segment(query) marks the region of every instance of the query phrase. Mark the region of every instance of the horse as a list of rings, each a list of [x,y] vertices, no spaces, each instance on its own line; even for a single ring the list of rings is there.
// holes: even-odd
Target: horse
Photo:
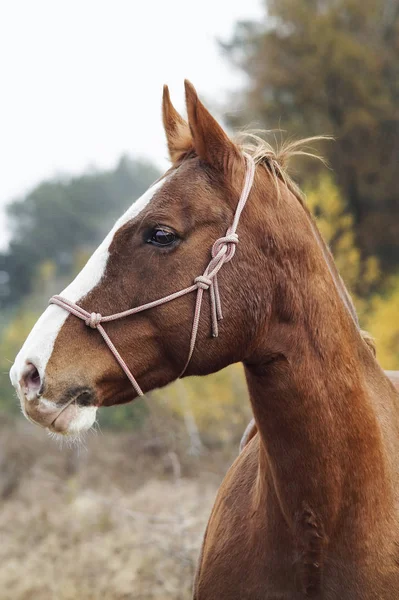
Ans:
[[[53,297],[19,352],[10,374],[26,418],[59,435],[78,435],[94,423],[97,407],[121,404],[187,375],[205,375],[242,361],[258,433],[236,459],[222,483],[206,529],[193,590],[194,600],[298,600],[311,597],[326,600],[391,600],[399,595],[398,495],[399,395],[360,333],[345,286],[301,194],[287,173],[286,161],[295,154],[307,154],[306,143],[295,142],[275,151],[265,142],[232,140],[201,102],[193,85],[185,82],[187,121],[174,109],[166,86],[163,95],[163,120],[172,167],[119,220],[73,282],[58,296]]]

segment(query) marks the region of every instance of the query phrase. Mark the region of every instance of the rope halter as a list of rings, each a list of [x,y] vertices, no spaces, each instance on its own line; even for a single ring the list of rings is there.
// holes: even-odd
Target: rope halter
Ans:
[[[211,249],[211,259],[202,275],[195,278],[193,285],[154,301],[119,313],[103,316],[99,313],[86,311],[78,305],[64,297],[55,294],[48,303],[57,305],[85,322],[86,326],[98,330],[105,342],[129,380],[138,395],[143,396],[144,394],[136,380],[105,330],[103,324],[136,314],[161,305],[195,291],[197,292],[188,357],[180,376],[184,374],[191,360],[195,347],[200,319],[203,296],[204,292],[209,290],[210,297],[212,334],[214,338],[218,337],[218,323],[223,317],[218,282],[218,274],[223,265],[231,260],[234,256],[239,239],[236,231],[242,211],[246,203],[253,184],[255,169],[255,162],[251,156],[244,154],[246,162],[246,170],[244,183],[234,216],[233,222],[224,236],[216,240]]]

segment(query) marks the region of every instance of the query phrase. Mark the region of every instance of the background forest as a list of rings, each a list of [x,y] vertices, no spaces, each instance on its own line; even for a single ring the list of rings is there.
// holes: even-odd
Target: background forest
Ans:
[[[115,167],[109,171],[93,169],[79,176],[56,178],[43,182],[23,196],[10,201],[6,209],[11,242],[0,254],[0,418],[5,432],[0,441],[0,495],[5,502],[0,525],[7,547],[0,563],[0,598],[156,598],[187,598],[201,535],[219,479],[237,452],[238,442],[250,416],[242,370],[238,365],[206,378],[180,381],[133,404],[99,412],[103,435],[88,440],[89,456],[70,449],[62,453],[42,437],[43,433],[20,421],[19,409],[8,379],[8,369],[33,324],[53,293],[60,292],[79,270],[115,220],[160,174],[155,164],[123,155]],[[222,109],[230,132],[245,126],[270,130],[271,140],[326,134],[334,138],[316,149],[328,159],[328,167],[303,160],[291,165],[293,176],[305,192],[320,229],[331,248],[340,271],[353,296],[363,326],[376,340],[378,360],[385,369],[399,369],[399,6],[397,0],[266,0],[263,20],[237,22],[233,37],[220,43],[221,51],[243,76],[243,85]],[[79,568],[67,568],[57,581],[54,564],[40,579],[35,576],[36,562],[52,553],[62,539],[64,544],[57,561],[75,561]],[[41,494],[44,489],[46,498],[36,511],[27,534],[22,509],[32,494]],[[38,557],[27,560],[27,575],[23,582],[17,577],[17,565],[29,548],[38,549]],[[66,510],[56,523],[49,503],[61,502]],[[143,540],[151,528],[154,545],[143,553]],[[138,457],[128,467],[122,460],[127,448]],[[156,500],[162,496],[170,498],[170,508]],[[184,515],[175,508],[179,503],[189,507]],[[85,553],[93,553],[95,560],[91,567]],[[110,508],[112,502],[121,508],[117,515]],[[78,514],[81,525],[70,526]]]

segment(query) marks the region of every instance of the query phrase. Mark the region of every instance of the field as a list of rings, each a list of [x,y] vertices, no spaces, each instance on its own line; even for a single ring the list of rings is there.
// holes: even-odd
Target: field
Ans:
[[[200,455],[190,452],[177,435],[173,444],[150,423],[137,433],[91,432],[78,448],[62,448],[43,431],[22,420],[5,419],[1,424],[0,453],[0,495],[2,503],[0,514],[0,600],[95,600],[100,599],[181,600],[189,599],[194,572],[204,530],[217,489],[225,472],[237,453],[237,447],[221,445],[210,450],[203,448]]]

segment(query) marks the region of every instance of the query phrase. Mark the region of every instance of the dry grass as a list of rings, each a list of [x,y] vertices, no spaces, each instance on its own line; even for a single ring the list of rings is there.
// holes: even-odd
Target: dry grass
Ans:
[[[0,433],[0,494],[2,501],[0,516],[0,600],[91,600],[98,599],[183,600],[191,598],[191,586],[203,533],[217,489],[223,474],[236,453],[236,449],[209,452],[201,457],[189,456],[183,448],[171,447],[158,439],[150,427],[139,434],[107,434],[90,435],[86,441],[87,450],[61,449],[40,430],[23,421],[16,423],[2,423]]]

